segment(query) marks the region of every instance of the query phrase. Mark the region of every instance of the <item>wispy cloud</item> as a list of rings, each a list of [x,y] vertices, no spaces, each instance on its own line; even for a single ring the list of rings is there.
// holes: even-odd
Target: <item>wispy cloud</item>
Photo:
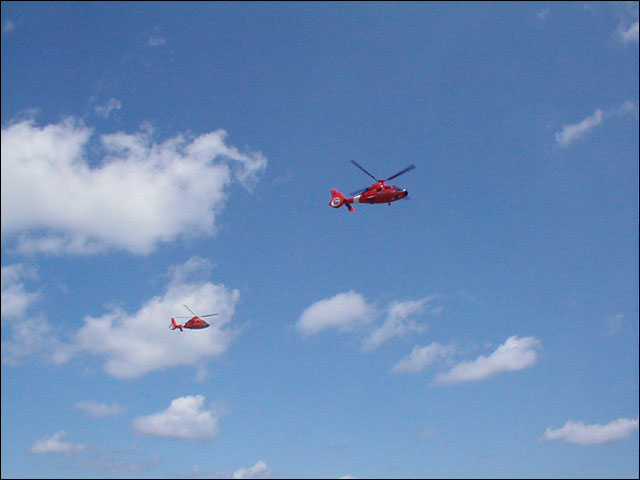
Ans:
[[[111,405],[104,404],[92,401],[81,401],[76,404],[75,408],[85,413],[90,417],[95,418],[99,418],[109,416],[119,415],[126,410],[126,408],[117,404]]]
[[[367,303],[363,296],[353,291],[344,293],[340,293],[330,298],[319,301],[313,304],[304,311],[297,322],[296,327],[303,335],[307,336],[316,334],[327,329],[335,328],[341,331],[353,331],[371,323],[374,308]]]
[[[204,408],[205,397],[201,395],[179,397],[173,400],[165,411],[150,415],[136,418],[133,423],[134,430],[139,433],[153,436],[195,441],[210,440],[218,434],[218,423],[221,413],[212,409],[208,410]]]
[[[66,351],[66,347],[60,340],[57,334],[52,328],[47,319],[41,314],[38,315],[21,318],[19,322],[11,322],[11,332],[8,336],[3,333],[1,358],[2,364],[13,365],[17,365],[23,363],[26,358],[35,355],[41,355],[48,361],[59,365],[59,359],[68,358]]]
[[[8,332],[3,330],[1,349],[1,363],[9,365],[16,365],[24,361],[28,356],[39,355],[45,357],[47,362],[58,364],[68,358],[67,346],[61,342],[58,334],[52,327],[42,312],[32,311],[34,306],[41,298],[40,289],[34,290],[29,282],[39,280],[36,269],[22,264],[2,266],[1,313],[3,327],[7,327]]]
[[[66,436],[66,431],[60,431],[47,438],[38,441],[29,449],[29,453],[34,454],[75,454],[84,450],[86,446],[82,444],[75,444],[62,441],[62,438]]]
[[[2,25],[1,27],[2,33],[7,33],[12,32],[15,28],[15,24],[11,19],[7,19],[2,21]]]
[[[592,115],[575,124],[570,124],[563,126],[562,130],[556,133],[556,143],[561,147],[567,147],[576,140],[584,136],[596,127],[601,124],[605,117],[604,112],[598,108]]]
[[[15,264],[1,267],[1,316],[3,320],[8,317],[18,317],[24,314],[29,307],[38,299],[39,293],[32,291],[27,291],[26,281],[37,277],[34,269],[21,264]]]
[[[24,120],[2,128],[1,221],[3,239],[15,240],[21,253],[41,252],[54,254],[102,252],[110,248],[125,250],[135,254],[149,254],[160,243],[171,242],[181,235],[210,235],[214,233],[215,218],[224,208],[228,196],[226,190],[235,180],[251,189],[268,163],[260,152],[243,153],[226,143],[226,131],[219,130],[198,136],[180,135],[160,143],[154,142],[149,130],[133,134],[119,133],[100,136],[104,157],[90,166],[87,151],[94,131],[71,118],[60,123],[39,127],[31,120]]]
[[[27,357],[37,353],[43,353],[47,355],[55,355],[55,350],[60,347],[60,342],[43,314],[29,311],[40,299],[41,295],[39,290],[33,290],[29,282],[38,279],[36,269],[22,264],[2,266],[1,285],[1,315],[3,328],[7,327],[8,331],[3,331],[1,347],[1,364],[16,365]]]
[[[395,365],[392,370],[393,373],[416,373],[422,371],[428,366],[440,360],[448,358],[455,352],[453,346],[445,346],[438,343],[433,343],[425,347],[415,346],[410,354]]]
[[[365,340],[363,346],[364,350],[373,350],[388,340],[395,337],[401,337],[411,332],[423,333],[427,329],[426,325],[421,324],[410,318],[413,315],[423,312],[425,305],[435,297],[429,297],[418,300],[391,303],[387,309],[387,316],[383,324],[375,329],[371,333]]]
[[[544,8],[539,10],[536,12],[536,17],[541,20],[544,20],[549,17],[550,13],[550,9],[548,8]]]
[[[596,109],[593,114],[587,117],[578,123],[565,125],[560,132],[555,133],[555,137],[557,145],[562,148],[566,148],[577,140],[587,135],[604,122],[608,118],[612,116],[623,116],[631,113],[637,110],[637,105],[632,101],[627,101],[618,107],[611,110],[605,111],[600,109]]]
[[[533,366],[537,361],[537,350],[541,348],[541,342],[533,337],[525,337],[511,336],[496,350],[488,356],[481,356],[473,361],[460,363],[447,372],[438,374],[436,378],[436,384],[448,384],[482,380],[499,373],[509,371],[516,371]]]
[[[154,36],[152,37],[151,37],[147,40],[146,45],[150,47],[156,47],[161,46],[167,43],[167,39],[161,36]]]
[[[108,118],[113,111],[122,109],[122,103],[118,100],[114,98],[110,98],[106,104],[97,106],[95,107],[95,111],[97,115],[103,118]]]
[[[233,479],[257,479],[268,478],[271,472],[267,464],[263,461],[258,461],[255,465],[249,468],[241,468],[237,470],[233,473]]]
[[[639,41],[639,22],[636,20],[632,25],[627,28],[622,27],[619,31],[619,36],[623,43],[629,43],[633,42],[638,43]]]
[[[558,429],[547,428],[541,440],[551,441],[560,440],[570,443],[585,445],[595,445],[615,442],[623,439],[630,435],[632,431],[637,431],[639,425],[638,416],[634,419],[620,418],[605,425],[597,424],[588,425],[583,422],[577,422],[569,421],[562,427]]]

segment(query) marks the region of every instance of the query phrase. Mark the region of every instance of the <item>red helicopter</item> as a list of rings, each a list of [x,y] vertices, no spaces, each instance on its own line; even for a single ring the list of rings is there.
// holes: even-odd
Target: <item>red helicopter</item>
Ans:
[[[332,198],[329,204],[331,207],[338,208],[345,204],[349,211],[354,211],[352,203],[367,203],[371,204],[380,203],[388,203],[405,198],[408,194],[407,189],[401,189],[393,185],[387,185],[385,182],[393,179],[415,168],[415,165],[411,165],[399,172],[383,180],[378,179],[355,161],[351,160],[353,164],[375,180],[377,182],[367,188],[351,193],[348,198],[336,189],[331,189]]]
[[[184,305],[187,310],[192,313],[193,317],[171,317],[171,323],[169,327],[172,330],[178,329],[183,332],[183,328],[192,329],[202,329],[206,328],[210,326],[210,324],[203,320],[202,317],[209,317],[218,315],[218,313],[213,313],[211,314],[198,316],[186,305]],[[183,324],[176,323],[175,318],[191,318]]]

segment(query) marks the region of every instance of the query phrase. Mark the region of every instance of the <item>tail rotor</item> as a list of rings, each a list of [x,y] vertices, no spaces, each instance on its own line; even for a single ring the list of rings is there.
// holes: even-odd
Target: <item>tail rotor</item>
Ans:
[[[340,191],[336,189],[332,189],[331,192],[332,198],[329,205],[334,208],[338,208],[345,205],[350,212],[354,211],[354,209],[350,202],[344,196]]]
[[[183,328],[182,324],[180,324],[176,323],[175,318],[172,317],[171,319],[171,323],[169,327],[172,330],[178,329],[182,332],[183,332]]]

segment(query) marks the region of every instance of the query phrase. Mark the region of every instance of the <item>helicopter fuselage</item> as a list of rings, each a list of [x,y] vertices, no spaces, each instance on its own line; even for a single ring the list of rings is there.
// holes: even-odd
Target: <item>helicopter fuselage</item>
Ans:
[[[380,203],[389,203],[407,197],[408,193],[407,189],[401,189],[393,185],[386,185],[383,180],[374,184],[361,194],[347,199],[347,202],[352,203],[367,203],[371,204]]]
[[[210,326],[210,324],[198,317],[193,317],[193,318],[187,321],[183,326],[183,328],[194,329],[202,329],[206,328]]]

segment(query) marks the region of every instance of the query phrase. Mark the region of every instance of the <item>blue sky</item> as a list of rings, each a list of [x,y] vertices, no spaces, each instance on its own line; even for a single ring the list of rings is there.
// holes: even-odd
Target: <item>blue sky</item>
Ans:
[[[115,478],[638,478],[638,2],[430,3],[160,3],[2,2],[2,478]],[[356,205],[355,213],[329,207],[331,188],[348,193],[372,183],[351,159],[383,179],[414,163],[416,168],[391,182],[409,190],[411,198],[388,205]],[[187,314],[184,303],[200,314],[218,312],[210,328],[199,331],[170,331],[170,317]]]

